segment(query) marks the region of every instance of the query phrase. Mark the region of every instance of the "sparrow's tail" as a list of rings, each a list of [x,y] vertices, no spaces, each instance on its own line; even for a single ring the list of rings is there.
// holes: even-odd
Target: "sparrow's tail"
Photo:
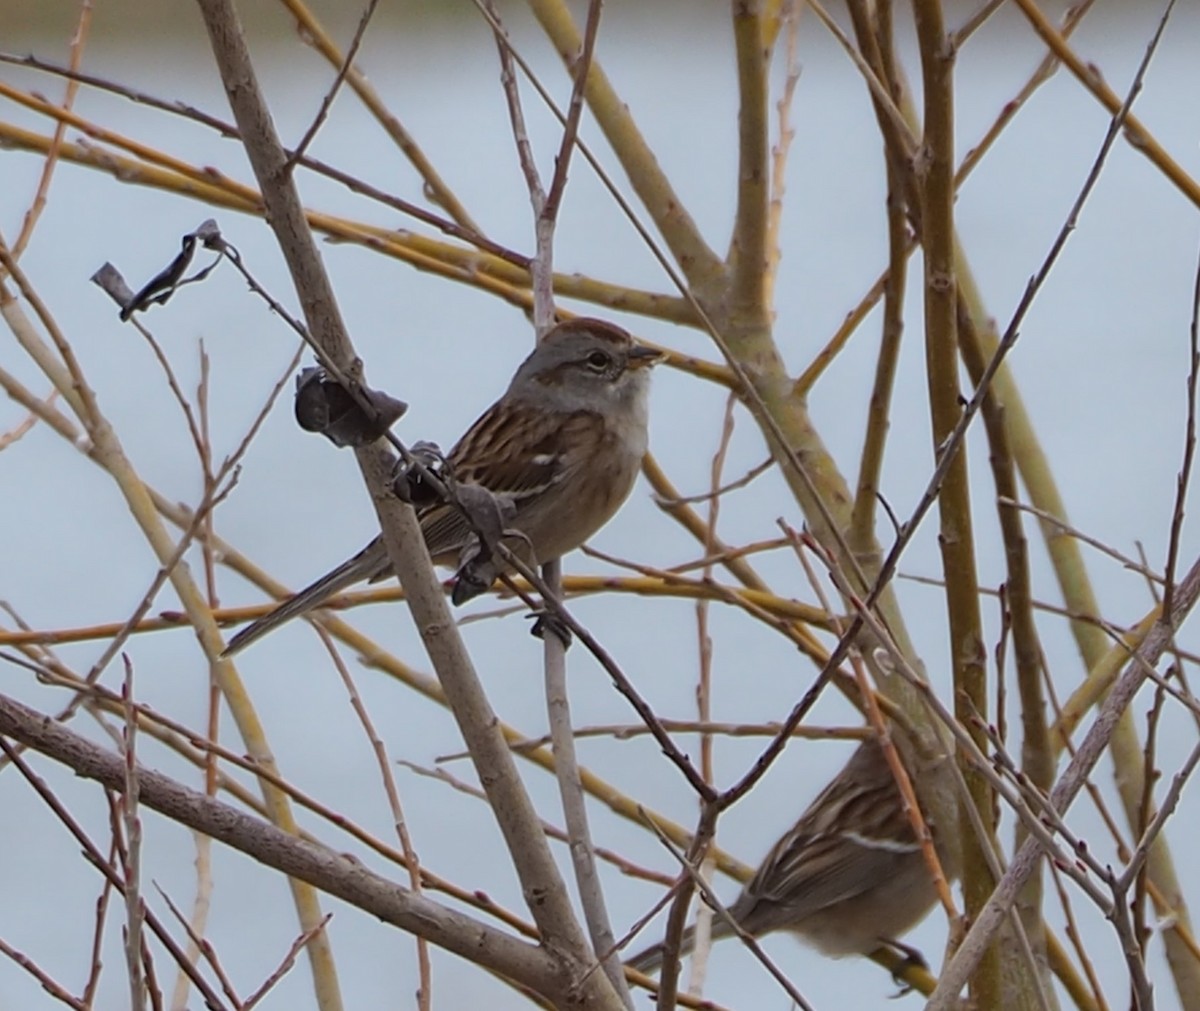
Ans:
[[[280,625],[317,607],[330,597],[363,580],[380,578],[387,573],[389,566],[387,554],[381,538],[377,537],[363,550],[281,604],[268,614],[249,625],[232,638],[222,654],[222,658],[230,657]]]
[[[660,942],[640,952],[625,962],[626,966],[645,973],[655,972],[661,965],[664,958],[664,944]],[[711,936],[714,941],[734,934],[732,928],[719,916],[714,916],[711,926]],[[689,925],[681,935],[680,954],[681,958],[691,953],[695,945],[695,928]]]

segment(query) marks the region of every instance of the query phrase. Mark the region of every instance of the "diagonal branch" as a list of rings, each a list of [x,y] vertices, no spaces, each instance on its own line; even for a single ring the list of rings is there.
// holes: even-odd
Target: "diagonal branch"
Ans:
[[[522,785],[513,760],[435,576],[412,508],[393,497],[389,485],[393,459],[380,444],[355,450],[378,515],[389,556],[409,599],[409,608],[480,775],[523,888],[524,896],[548,949],[556,956],[565,978],[575,978],[590,960],[585,938],[575,918],[565,888],[531,802]],[[337,364],[349,368],[354,360],[351,344],[292,179],[283,171],[287,160],[259,87],[232,0],[199,0],[218,67],[263,196],[267,214],[291,273],[310,331]],[[593,974],[579,984],[580,998],[599,1007],[619,1007],[605,976]]]
[[[1158,622],[1104,702],[1095,721],[1049,797],[1050,807],[1062,817],[1088,780],[1094,767],[1106,750],[1120,719],[1164,651],[1170,647],[1175,631],[1191,611],[1200,595],[1200,559],[1197,559],[1178,586],[1175,601],[1175,611]],[[947,1011],[958,1006],[958,995],[1019,893],[1039,866],[1043,855],[1042,845],[1035,839],[1028,839],[1021,847],[956,954],[945,967],[933,996],[927,1006],[927,1011]]]
[[[551,954],[498,928],[437,904],[367,869],[360,862],[317,843],[304,840],[222,802],[185,787],[160,772],[138,767],[139,804],[243,852],[261,863],[309,883],[389,923],[513,979],[555,999],[566,998],[560,974]],[[124,791],[127,773],[121,757],[8,697],[0,695],[0,736],[10,737],[113,791]]]

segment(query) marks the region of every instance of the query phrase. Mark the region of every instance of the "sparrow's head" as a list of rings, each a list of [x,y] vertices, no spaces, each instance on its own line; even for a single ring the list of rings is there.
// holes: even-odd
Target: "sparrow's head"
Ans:
[[[516,372],[509,389],[509,397],[553,403],[558,409],[608,411],[615,405],[643,400],[648,387],[650,368],[662,359],[662,352],[636,343],[626,331],[610,323],[593,318],[578,318],[559,324],[549,331]]]

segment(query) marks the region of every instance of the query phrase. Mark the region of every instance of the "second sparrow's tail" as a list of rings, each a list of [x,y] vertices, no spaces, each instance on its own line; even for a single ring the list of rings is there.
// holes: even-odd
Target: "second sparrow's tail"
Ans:
[[[648,973],[656,971],[662,965],[664,954],[664,944],[660,942],[645,949],[626,961],[627,966],[641,972]],[[733,929],[718,915],[714,915],[712,923],[711,936],[714,941],[733,935]],[[695,947],[695,928],[689,925],[681,935],[680,958],[690,954]]]
[[[330,597],[363,580],[380,578],[389,572],[389,561],[381,538],[377,537],[360,552],[287,600],[266,615],[251,624],[234,636],[221,654],[222,658],[230,657],[280,625],[317,607]]]

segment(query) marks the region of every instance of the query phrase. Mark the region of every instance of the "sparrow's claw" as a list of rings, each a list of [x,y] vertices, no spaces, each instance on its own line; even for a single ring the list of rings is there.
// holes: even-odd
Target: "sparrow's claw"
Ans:
[[[391,478],[391,487],[396,496],[419,510],[437,504],[441,499],[440,493],[432,487],[423,474],[403,459],[397,459]],[[419,441],[412,446],[410,452],[412,457],[436,477],[445,480],[445,459],[437,445],[431,442]]]
[[[928,970],[928,963],[919,949],[895,940],[888,939],[883,942],[884,946],[890,948],[903,955],[904,959],[892,970],[892,979],[900,989],[893,998],[905,996],[914,990],[913,985],[903,978],[904,973],[913,968]]]
[[[544,640],[547,633],[555,635],[563,645],[564,650],[569,649],[573,641],[573,635],[570,629],[562,619],[555,613],[544,608],[540,608],[530,612],[526,617],[534,620],[530,632],[534,637]]]
[[[453,605],[458,606],[488,591],[495,579],[495,567],[490,558],[477,556],[464,564],[455,575],[452,586],[451,601]]]

